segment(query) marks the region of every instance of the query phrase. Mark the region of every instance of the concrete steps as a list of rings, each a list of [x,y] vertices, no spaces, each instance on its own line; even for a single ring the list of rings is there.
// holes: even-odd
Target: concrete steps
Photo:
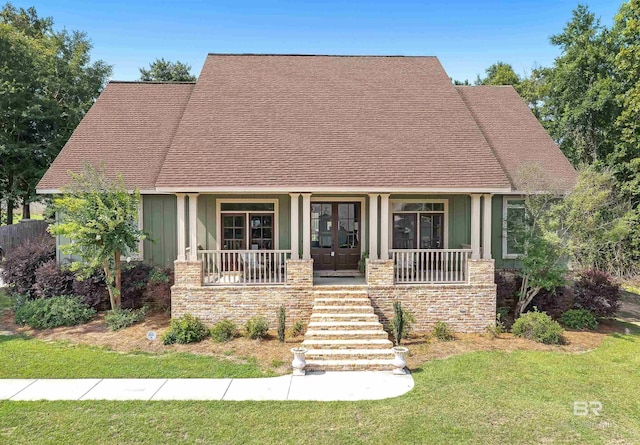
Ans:
[[[306,354],[307,365],[305,369],[317,371],[358,370],[393,370],[392,362],[394,355],[391,349],[392,343],[375,313],[366,290],[350,289],[328,289],[316,291],[313,310],[303,345],[308,350]]]

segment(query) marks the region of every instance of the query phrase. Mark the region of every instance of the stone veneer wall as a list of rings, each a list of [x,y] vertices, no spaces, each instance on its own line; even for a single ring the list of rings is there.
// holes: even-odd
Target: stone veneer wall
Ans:
[[[430,331],[436,321],[445,321],[457,332],[483,332],[487,326],[495,321],[496,301],[496,286],[494,282],[494,260],[469,260],[469,284],[413,285],[393,285],[393,260],[367,260],[368,293],[380,321],[387,326],[393,315],[393,302],[399,300],[415,317],[414,330],[419,331]],[[189,313],[198,317],[208,324],[213,324],[227,317],[242,326],[249,318],[258,315],[265,316],[274,330],[277,325],[277,311],[280,305],[285,305],[289,322],[300,320],[308,322],[311,314],[314,296],[313,277],[313,260],[287,260],[287,282],[283,285],[247,286],[202,286],[202,265],[200,261],[175,261],[176,282],[172,289],[171,309],[173,318]]]
[[[410,311],[415,316],[414,331],[429,331],[437,321],[443,321],[459,332],[483,332],[487,326],[495,321],[496,307],[496,286],[494,282],[494,260],[469,260],[469,284],[393,285],[393,260],[367,260],[368,278],[368,292],[376,313],[386,328],[393,316],[393,302],[397,300],[401,302],[404,308]]]
[[[287,308],[288,325],[298,320],[308,323],[312,310],[313,298],[313,260],[287,260],[287,282],[283,285],[231,286],[202,286],[202,263],[198,261],[175,261],[176,282],[171,291],[171,307],[172,317],[176,318],[188,313],[198,317],[207,324],[212,325],[226,317],[241,326],[249,319],[257,315],[262,315],[269,321],[271,330],[277,327],[277,311],[281,304]]]

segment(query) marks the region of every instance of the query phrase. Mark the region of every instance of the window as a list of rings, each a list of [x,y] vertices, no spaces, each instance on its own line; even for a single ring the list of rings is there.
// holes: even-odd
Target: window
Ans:
[[[446,201],[436,202],[391,202],[392,216],[392,249],[443,249],[446,244],[445,233]]]
[[[523,249],[521,236],[526,220],[526,211],[523,198],[513,197],[505,197],[503,203],[503,258],[508,259],[516,258],[523,253]]]
[[[224,201],[220,200],[219,207],[221,240],[220,247],[225,250],[271,250],[275,248],[277,243],[276,236],[277,229],[276,222],[277,205],[275,200],[264,202]]]

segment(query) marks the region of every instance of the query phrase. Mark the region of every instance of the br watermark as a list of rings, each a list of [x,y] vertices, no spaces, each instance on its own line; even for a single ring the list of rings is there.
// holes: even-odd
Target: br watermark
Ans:
[[[573,401],[573,414],[577,416],[590,416],[588,415],[600,416],[603,409],[603,404],[598,401]]]

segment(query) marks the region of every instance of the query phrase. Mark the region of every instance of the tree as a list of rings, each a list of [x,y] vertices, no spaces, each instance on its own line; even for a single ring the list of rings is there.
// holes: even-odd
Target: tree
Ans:
[[[485,69],[486,77],[481,79],[479,75],[476,81],[476,85],[512,85],[516,87],[520,84],[521,78],[516,74],[511,65],[501,61],[500,61]]]
[[[70,239],[70,243],[59,247],[66,254],[79,256],[82,260],[71,263],[70,269],[78,273],[81,278],[90,276],[95,270],[102,268],[104,272],[112,309],[119,308],[121,304],[121,259],[124,254],[137,250],[138,242],[146,238],[145,234],[138,228],[138,209],[140,198],[138,191],[128,192],[120,175],[114,180],[106,179],[103,167],[98,170],[89,165],[85,165],[84,172],[72,175],[72,184],[63,190],[63,194],[55,198],[53,205],[58,214],[58,221],[49,228],[52,235],[62,235]]]
[[[14,203],[19,200],[25,206],[34,199],[36,184],[57,155],[104,86],[112,68],[101,61],[90,63],[91,46],[85,34],[80,32],[54,31],[52,18],[40,18],[34,8],[18,9],[7,3],[0,12],[0,114],[0,176],[5,179],[0,183],[0,199],[7,201],[7,222],[12,223]]]
[[[190,82],[196,80],[196,77],[191,74],[191,66],[178,61],[175,62],[167,61],[163,58],[160,58],[151,63],[149,69],[139,68],[140,74],[140,80],[145,81],[185,81]]]

